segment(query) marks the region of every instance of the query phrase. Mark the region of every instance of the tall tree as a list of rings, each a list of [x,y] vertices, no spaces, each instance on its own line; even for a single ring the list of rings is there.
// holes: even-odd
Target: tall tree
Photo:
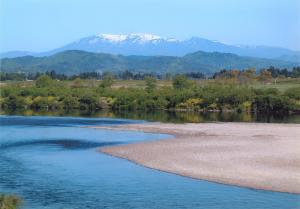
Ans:
[[[157,83],[157,81],[154,77],[150,76],[146,76],[145,78],[146,86],[146,90],[147,92],[151,92],[156,89]]]

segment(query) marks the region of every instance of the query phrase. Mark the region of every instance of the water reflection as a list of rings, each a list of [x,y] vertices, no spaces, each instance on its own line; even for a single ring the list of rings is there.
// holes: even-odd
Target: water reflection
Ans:
[[[196,112],[174,111],[99,111],[95,112],[73,111],[39,111],[25,110],[27,111],[0,112],[0,114],[13,115],[36,116],[70,116],[93,117],[118,118],[152,121],[169,122],[179,123],[188,122],[192,123],[211,122],[215,121],[224,122],[256,122],[279,123],[300,123],[300,114],[261,114],[247,113],[225,112]]]

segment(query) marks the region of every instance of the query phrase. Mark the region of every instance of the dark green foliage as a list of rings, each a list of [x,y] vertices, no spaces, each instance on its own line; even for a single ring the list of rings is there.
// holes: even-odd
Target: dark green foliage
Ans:
[[[5,98],[3,104],[4,102],[3,106],[6,108],[14,110],[16,109],[20,109],[24,107],[25,103],[24,104],[24,99],[21,97],[19,97],[15,95],[11,95]]]
[[[46,87],[50,87],[53,83],[53,81],[51,77],[47,75],[44,75],[40,76],[38,79],[37,77],[36,83],[36,87],[41,88]]]
[[[300,100],[300,88],[294,87],[295,88],[290,88],[285,91],[285,95],[290,98],[298,100]]]
[[[105,72],[107,73],[104,73],[102,82],[101,83],[99,87],[104,88],[110,88],[112,85],[114,81],[113,79],[113,75],[109,74],[111,73]]]
[[[270,112],[287,112],[289,109],[289,105],[288,101],[286,97],[279,97],[271,95],[258,95],[255,99],[254,103],[253,104],[253,108],[258,112],[265,112],[263,113]]]
[[[297,78],[300,77],[300,67],[294,67],[291,73],[291,77]]]
[[[67,96],[65,96],[62,100],[64,109],[75,109],[79,108],[79,102],[77,98],[75,97],[73,97],[69,95]]]
[[[12,80],[17,81],[22,81],[26,80],[26,76],[27,77],[25,73],[14,73],[16,72],[10,73],[4,72],[0,72],[0,81]]]
[[[81,97],[79,99],[80,105],[80,109],[85,110],[91,110],[98,109],[98,105],[97,102],[98,98],[96,94],[91,92],[87,92],[87,94],[85,94]]]
[[[99,87],[85,87],[80,85],[76,88],[72,85],[64,85],[65,82],[59,81],[54,81],[49,77],[41,76],[36,86],[30,86],[6,85],[1,87],[0,96],[0,104],[3,109],[17,110],[21,109],[48,110],[59,110],[64,109],[68,110],[77,109],[92,111],[101,109],[124,110],[172,110],[176,109],[198,111],[230,111],[279,112],[300,111],[300,88],[292,88],[282,92],[274,88],[260,89],[255,89],[245,85],[227,84],[223,84],[216,82],[209,82],[205,85],[197,86],[195,82],[190,80],[183,76],[176,76],[173,82],[173,87],[160,87],[156,86],[156,79],[149,77],[146,80],[146,88],[110,88],[110,77],[106,84]],[[55,82],[54,86],[49,84]]]
[[[186,76],[180,75],[178,75],[174,78],[173,83],[173,87],[178,90],[181,90],[189,88],[192,86],[192,82],[185,77]]]
[[[157,81],[154,77],[148,76],[146,78],[145,76],[146,87],[146,91],[150,93],[151,92],[155,90],[156,89],[156,85]]]
[[[300,77],[300,67],[292,67],[294,68],[290,71],[289,71],[286,69],[282,69],[276,68],[272,66],[267,69],[266,70],[270,72],[273,78],[275,78],[281,76],[287,77],[291,77],[295,78]]]

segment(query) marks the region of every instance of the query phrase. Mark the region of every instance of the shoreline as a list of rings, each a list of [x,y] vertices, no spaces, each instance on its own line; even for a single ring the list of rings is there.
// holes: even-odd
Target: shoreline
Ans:
[[[139,131],[153,133],[169,134],[174,136],[174,138],[122,145],[103,147],[98,151],[117,157],[122,158],[135,163],[149,168],[182,176],[230,185],[280,192],[284,192],[300,194],[300,124],[276,124],[254,123],[210,123],[188,124],[152,123],[146,123],[144,124],[134,124],[109,127],[90,127],[95,128],[123,131]]]

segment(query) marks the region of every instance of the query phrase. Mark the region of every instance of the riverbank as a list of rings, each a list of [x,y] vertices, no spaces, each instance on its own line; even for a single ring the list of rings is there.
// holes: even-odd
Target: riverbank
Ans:
[[[133,144],[99,148],[100,151],[117,157],[124,158],[147,167],[188,177],[221,183],[252,188],[300,194],[300,124],[274,124],[252,123],[209,123],[187,124],[147,123],[141,124],[124,125],[112,127],[92,127],[106,129],[141,131],[146,132],[172,134],[176,137],[174,139],[145,142]]]

